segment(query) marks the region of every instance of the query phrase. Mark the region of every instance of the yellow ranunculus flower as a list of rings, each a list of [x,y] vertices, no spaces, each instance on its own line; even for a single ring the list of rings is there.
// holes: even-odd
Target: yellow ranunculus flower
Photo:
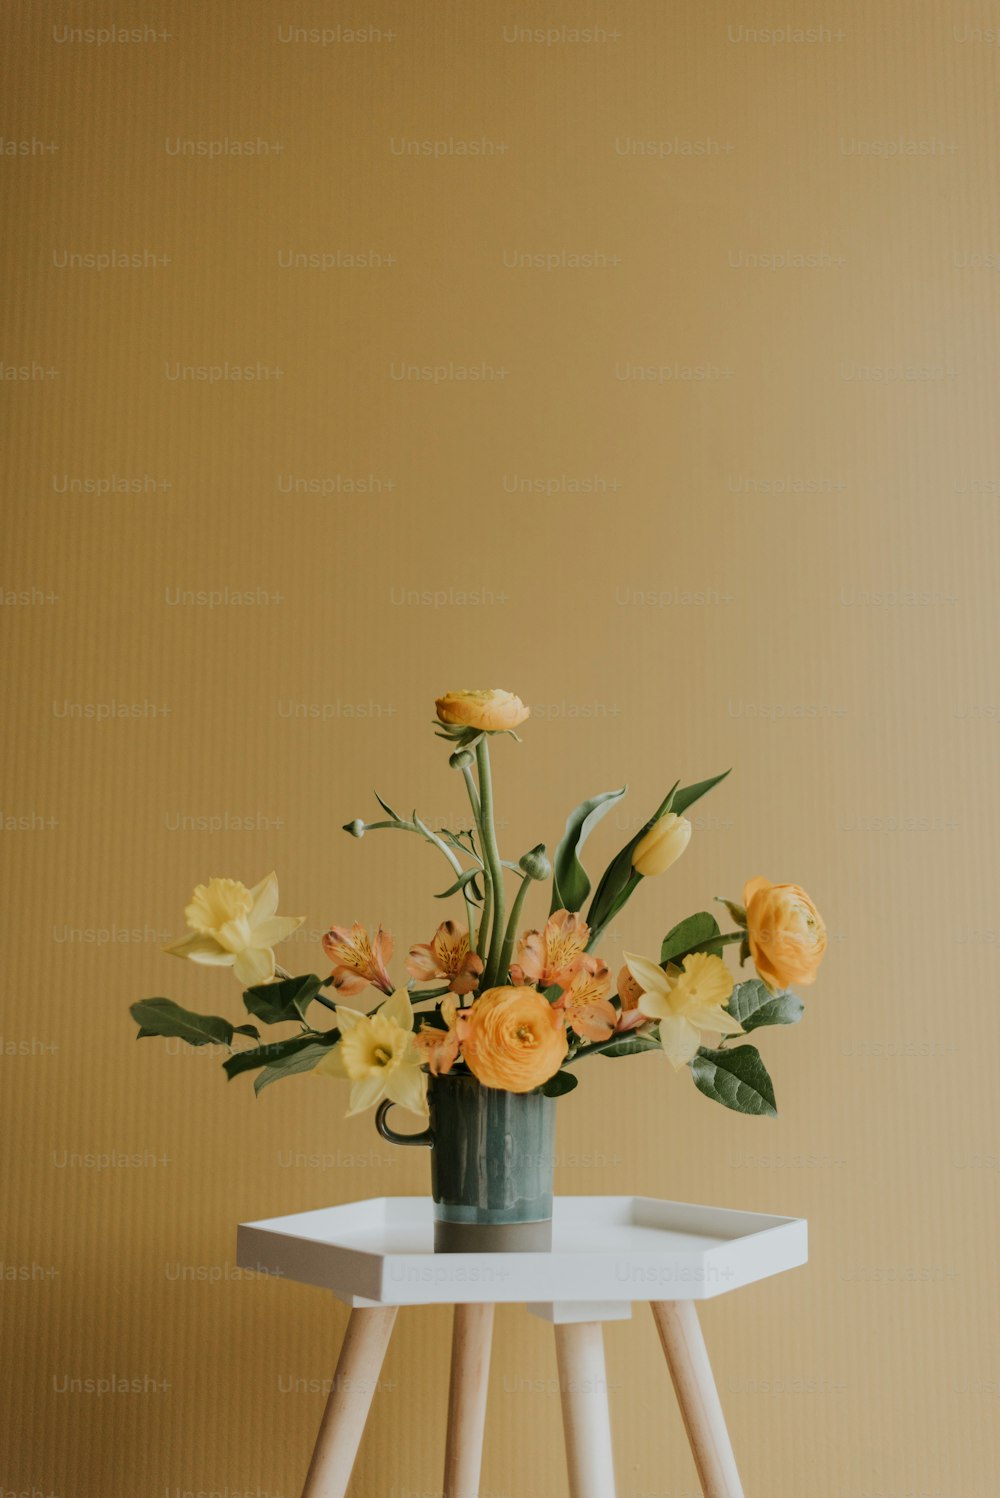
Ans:
[[[386,1098],[420,1115],[427,1115],[426,1076],[421,1070],[423,1059],[414,1041],[412,1008],[407,990],[401,987],[374,1014],[368,1015],[337,1004],[336,1015],[342,1038],[315,1068],[316,1073],[349,1079],[352,1084],[347,1116],[361,1112]]]
[[[681,856],[689,843],[692,832],[691,823],[684,817],[668,812],[654,824],[635,847],[632,856],[632,867],[642,876],[651,877],[662,873]]]
[[[168,953],[205,965],[232,966],[237,979],[244,987],[268,982],[274,978],[276,967],[273,948],[301,925],[305,918],[276,915],[279,894],[277,876],[274,871],[250,890],[238,880],[214,877],[206,884],[197,886],[184,913],[193,934],[163,949]]]
[[[529,717],[530,711],[517,696],[501,689],[455,690],[436,700],[436,709],[439,720],[444,724],[464,726],[487,732],[497,732],[514,729]]]
[[[562,1015],[543,995],[529,987],[501,987],[485,991],[465,1013],[462,1054],[470,1070],[483,1086],[518,1093],[529,1092],[549,1079],[557,1071],[568,1051],[568,1043]]]
[[[827,934],[823,920],[810,897],[800,886],[793,884],[774,884],[759,875],[744,886],[744,902],[747,914],[747,936],[751,954],[759,975],[770,989],[782,989],[792,984],[807,985],[812,983],[827,946]]]
[[[703,952],[689,954],[680,969],[672,964],[665,971],[651,960],[628,953],[624,954],[629,972],[641,989],[638,1006],[642,1013],[657,1022],[662,1049],[675,1069],[687,1064],[696,1054],[702,1042],[702,1032],[733,1034],[744,1033],[737,1021],[723,1010],[733,991],[732,975],[720,957]]]

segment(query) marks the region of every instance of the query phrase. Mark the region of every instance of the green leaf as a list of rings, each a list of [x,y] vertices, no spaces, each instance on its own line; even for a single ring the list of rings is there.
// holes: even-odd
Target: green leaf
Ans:
[[[450,887],[440,894],[434,897],[440,899],[444,899],[452,896],[465,888],[465,886],[475,879],[478,871],[475,869],[468,869],[462,873]]]
[[[130,1005],[130,1012],[140,1027],[138,1037],[161,1036],[181,1039],[193,1046],[209,1044],[231,1045],[235,1027],[223,1017],[202,1015],[185,1009],[169,999],[157,997],[138,1001]]]
[[[377,791],[373,791],[375,798],[385,813],[393,820],[398,822],[403,820],[399,816],[378,793]]]
[[[313,974],[288,978],[274,983],[256,985],[247,989],[243,995],[244,1003],[249,1013],[268,1024],[274,1024],[303,1019],[305,1011],[323,986],[323,980]]]
[[[755,1046],[747,1045],[730,1050],[717,1050],[701,1048],[689,1064],[697,1087],[704,1095],[730,1109],[747,1115],[777,1116],[773,1084]]]
[[[684,814],[688,808],[700,799],[729,775],[732,771],[728,769],[718,775],[678,790],[675,794],[669,809],[679,816]]]
[[[649,1036],[635,1035],[624,1037],[619,1041],[603,1049],[601,1054],[613,1058],[622,1057],[660,1048],[658,1040]]]
[[[296,1054],[268,1065],[254,1081],[254,1090],[257,1095],[270,1084],[285,1077],[306,1072],[314,1068],[329,1051],[329,1046],[322,1042],[315,1042],[308,1047],[304,1047]]]
[[[625,795],[628,786],[623,786],[620,790],[602,793],[579,804],[567,819],[564,834],[556,850],[553,862],[553,883],[550,913],[560,909],[578,912],[590,894],[591,882],[580,861],[579,854],[592,830],[618,800]]]
[[[460,748],[474,748],[484,735],[484,731],[470,725],[444,724],[439,720],[434,723],[436,736],[449,742]]]
[[[648,830],[669,809],[680,782],[675,782],[655,813],[646,821],[609,864],[600,881],[587,915],[587,922],[593,931],[600,932],[623,906],[640,881],[632,868],[632,854],[635,847]]]
[[[564,1070],[559,1070],[536,1090],[543,1095],[549,1097],[558,1097],[566,1094],[574,1089],[578,1084],[578,1078],[574,1073]]]
[[[223,1066],[229,1080],[240,1074],[277,1063],[304,1051],[307,1047],[318,1044],[328,1047],[338,1040],[340,1031],[334,1028],[320,1041],[312,1034],[297,1035],[283,1040],[268,1042],[260,1046],[236,1053],[225,1060]]]
[[[438,1007],[428,1010],[422,1010],[415,1014],[415,1021],[419,1019],[421,1027],[439,1030],[443,1032],[447,1031],[448,1026]],[[411,999],[415,1002],[419,1001],[420,996],[411,994]]]
[[[789,990],[773,994],[760,979],[752,979],[737,985],[725,1009],[742,1027],[745,1033],[762,1026],[795,1024],[801,1019],[804,1012],[804,1005],[800,998]]]
[[[632,870],[632,854],[638,843],[658,820],[672,810],[679,816],[729,774],[729,770],[719,775],[683,788],[676,782],[651,818],[649,818],[609,865],[602,878],[587,915],[587,923],[597,935],[621,910],[641,881],[641,877]]]
[[[721,956],[723,948],[721,943],[713,943],[710,938],[720,935],[720,927],[715,917],[708,912],[701,912],[680,922],[666,935],[661,946],[660,965],[664,966],[670,961],[680,963],[684,957],[694,951],[704,951]]]

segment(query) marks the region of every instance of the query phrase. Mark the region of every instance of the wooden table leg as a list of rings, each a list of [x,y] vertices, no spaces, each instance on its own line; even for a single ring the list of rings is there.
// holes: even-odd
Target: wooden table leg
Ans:
[[[352,1309],[341,1348],[336,1371],[302,1493],[302,1498],[344,1498],[396,1316],[395,1306]]]
[[[651,1302],[651,1307],[669,1369],[703,1492],[706,1498],[743,1498],[743,1491],[695,1305],[692,1301]]]
[[[601,1322],[559,1323],[555,1328],[557,1359],[561,1394],[570,1498],[615,1498],[615,1484],[602,1329]]]
[[[444,1482],[444,1498],[478,1498],[495,1306],[491,1304],[466,1304],[454,1306],[451,1369]]]

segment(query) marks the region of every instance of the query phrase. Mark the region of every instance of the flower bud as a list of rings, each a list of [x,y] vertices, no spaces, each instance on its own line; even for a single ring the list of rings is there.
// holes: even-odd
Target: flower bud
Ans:
[[[549,878],[552,872],[550,861],[545,854],[545,845],[540,843],[519,858],[519,866],[529,878],[538,881],[543,881]]]
[[[691,823],[684,817],[668,812],[654,824],[638,843],[632,853],[632,867],[641,876],[650,877],[663,873],[684,851],[690,839],[692,831]]]
[[[343,826],[343,830],[347,832],[353,837],[360,838],[364,836],[366,828],[364,822],[360,819],[354,819],[353,821]]]
[[[449,764],[453,769],[462,771],[471,767],[475,760],[475,755],[465,747],[454,752],[449,759]]]
[[[724,904],[735,923],[740,927],[745,929],[747,925],[747,916],[745,907],[737,902],[730,900],[725,897],[719,897],[715,897],[717,902]]]

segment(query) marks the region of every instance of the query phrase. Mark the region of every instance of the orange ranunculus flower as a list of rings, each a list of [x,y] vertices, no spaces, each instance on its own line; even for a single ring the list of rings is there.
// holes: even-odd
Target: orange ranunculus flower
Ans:
[[[524,933],[520,939],[515,960],[509,972],[516,983],[536,984],[544,988],[555,984],[565,989],[582,965],[590,932],[582,916],[560,909],[549,917],[542,932],[535,930]]]
[[[784,988],[792,984],[808,985],[813,982],[827,945],[827,934],[823,920],[810,897],[800,886],[793,884],[773,884],[761,875],[745,884],[743,897],[747,915],[747,933],[750,951],[759,975],[771,990]]]
[[[501,689],[451,691],[435,702],[439,720],[446,724],[464,726],[488,732],[496,732],[514,729],[529,717],[530,711],[517,696]]]
[[[523,987],[502,987],[486,990],[465,1013],[465,1031],[462,1041],[462,1052],[469,1069],[483,1086],[516,1093],[530,1092],[554,1075],[569,1050],[562,1014],[534,989]]]
[[[380,925],[373,940],[365,927],[356,921],[351,928],[333,926],[323,937],[322,945],[333,966],[332,978],[335,987],[341,995],[352,995],[360,992],[370,984],[391,995],[394,990],[385,965],[392,955],[394,943],[392,938]]]
[[[611,989],[611,975],[606,965],[601,958],[587,956],[557,1002],[557,1006],[563,1010],[567,1025],[579,1036],[589,1041],[596,1042],[609,1039],[616,1027],[618,1014],[608,997]]]
[[[417,981],[426,982],[435,979],[448,979],[450,991],[456,994],[469,993],[476,988],[483,970],[483,961],[477,954],[470,952],[468,931],[460,928],[450,919],[440,925],[430,943],[412,946],[405,963],[407,973]]]

